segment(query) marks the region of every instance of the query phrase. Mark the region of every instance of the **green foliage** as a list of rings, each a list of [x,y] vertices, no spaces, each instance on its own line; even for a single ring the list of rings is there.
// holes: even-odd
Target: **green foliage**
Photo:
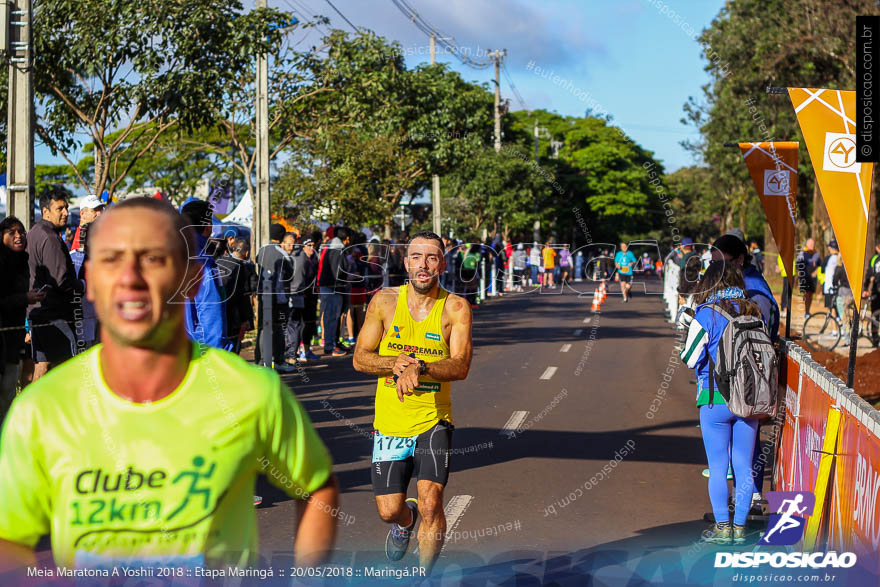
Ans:
[[[212,106],[223,101],[225,89],[252,64],[256,53],[272,51],[280,43],[281,33],[269,26],[288,21],[286,14],[264,9],[243,13],[241,0],[188,0],[182,3],[165,0],[46,0],[40,3],[34,29],[35,60],[34,80],[38,109],[37,134],[55,155],[60,153],[69,160],[79,183],[94,192],[118,189],[138,159],[151,150],[163,133],[175,125],[188,132],[212,123]],[[86,132],[93,143],[94,165],[90,181],[74,166],[69,154],[75,150],[77,132]],[[111,141],[107,135],[120,131]]]
[[[855,36],[853,30],[856,14],[878,14],[875,3],[868,0],[854,0],[842,3],[837,0],[729,0],[699,39],[712,81],[704,87],[702,99],[689,98],[683,122],[696,126],[702,134],[700,140],[684,143],[712,172],[714,205],[721,218],[720,230],[725,230],[734,225],[750,224],[761,235],[756,216],[761,209],[739,150],[722,146],[728,141],[800,140],[798,207],[801,218],[812,214],[814,176],[791,103],[786,97],[766,94],[766,86],[806,87],[854,89]]]
[[[292,144],[292,156],[282,170],[273,190],[273,210],[287,213],[316,213],[330,221],[343,220],[350,225],[390,226],[391,219],[406,194],[415,195],[428,185],[432,173],[442,174],[453,169],[484,144],[490,130],[492,98],[485,87],[468,83],[442,65],[405,69],[399,46],[366,31],[351,38],[341,31],[335,31],[324,40],[329,48],[326,59],[315,65],[313,77],[318,87],[327,89],[311,101],[310,107],[320,111],[312,116],[316,121],[307,138]]]

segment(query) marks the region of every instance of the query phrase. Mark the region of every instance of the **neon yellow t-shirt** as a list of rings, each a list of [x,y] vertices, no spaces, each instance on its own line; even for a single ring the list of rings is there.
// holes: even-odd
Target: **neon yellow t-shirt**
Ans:
[[[429,430],[442,419],[452,423],[451,382],[439,382],[430,377],[423,375],[418,378],[419,384],[412,395],[405,395],[403,403],[399,401],[393,377],[379,377],[377,381],[374,428],[386,436],[405,437],[415,436]],[[446,359],[451,356],[449,345],[442,335],[442,316],[449,293],[442,288],[427,317],[421,321],[414,320],[409,310],[407,302],[407,284],[399,287],[395,311],[390,328],[381,341],[378,352],[380,356],[397,356],[401,353],[412,354],[428,363]]]
[[[256,473],[261,472],[293,498],[305,498],[326,483],[333,463],[303,408],[274,371],[254,366],[229,353],[195,344],[187,373],[177,389],[158,402],[141,404],[130,402],[109,391],[101,373],[99,345],[56,368],[29,387],[14,402],[3,427],[0,452],[0,538],[33,547],[41,535],[50,534],[56,564],[88,568],[132,563],[219,567],[255,563],[259,539],[253,500]]]

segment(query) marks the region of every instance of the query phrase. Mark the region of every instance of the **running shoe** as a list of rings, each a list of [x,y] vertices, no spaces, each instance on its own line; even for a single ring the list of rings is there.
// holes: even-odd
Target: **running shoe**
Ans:
[[[356,344],[356,338],[354,337],[348,337],[345,341],[346,344],[352,346]]]
[[[418,501],[414,498],[410,498],[406,500],[405,505],[412,511],[412,522],[408,527],[404,528],[400,527],[397,523],[393,523],[391,529],[387,535],[385,549],[386,557],[392,561],[398,561],[406,554],[410,540],[411,535],[416,524],[418,516]]]
[[[253,495],[253,506],[257,506],[261,504],[263,499],[262,496],[257,495]]]
[[[320,356],[310,350],[307,350],[304,355],[306,360],[312,361],[316,361],[320,359]]]
[[[733,544],[740,545],[746,543],[745,533],[746,535],[746,527],[734,524],[732,532],[732,540]]]
[[[348,350],[341,346],[337,346],[331,351],[325,350],[325,355],[329,353],[334,357],[340,357],[344,356],[348,354]]]
[[[730,544],[732,536],[732,529],[729,523],[723,524],[715,523],[712,528],[703,532],[701,536],[701,541],[703,542],[717,544]]]
[[[297,360],[301,362],[308,362],[308,358],[305,352],[301,350],[298,354],[297,356]]]
[[[292,373],[296,371],[296,367],[292,365],[285,363],[275,364],[275,369],[278,373],[287,374]]]
[[[704,468],[702,472],[702,477],[703,475],[706,479],[710,477],[710,471],[708,468]],[[729,467],[727,475],[727,480],[733,480],[733,473],[732,468]]]

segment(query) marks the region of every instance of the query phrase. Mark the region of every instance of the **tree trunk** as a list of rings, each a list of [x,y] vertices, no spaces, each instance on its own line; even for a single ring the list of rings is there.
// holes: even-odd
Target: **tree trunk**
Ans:
[[[388,220],[387,219],[384,225],[384,234],[383,238],[386,240],[390,240],[391,239],[392,229],[392,222]]]

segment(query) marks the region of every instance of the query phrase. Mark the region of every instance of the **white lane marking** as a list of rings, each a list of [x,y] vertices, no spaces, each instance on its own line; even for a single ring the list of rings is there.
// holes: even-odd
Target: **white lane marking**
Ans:
[[[583,332],[583,330],[581,329],[575,329],[573,333],[574,336],[580,336]]]
[[[590,317],[586,317],[583,321],[584,324],[589,324],[591,322],[592,318]]]
[[[473,501],[473,496],[467,495],[456,495],[451,498],[444,508],[444,512],[447,523],[447,529],[443,546],[441,549],[441,553],[445,547],[449,536],[458,526],[464,513],[469,507]],[[419,549],[417,545],[413,553],[418,554]]]
[[[549,366],[539,378],[541,380],[550,380],[557,370],[557,367],[553,366]]]
[[[565,353],[569,351],[572,345],[567,343],[568,344],[563,344],[560,350],[560,352],[561,352]]]
[[[514,411],[511,416],[499,432],[499,434],[505,434],[510,435],[522,425],[528,415],[529,411]]]

